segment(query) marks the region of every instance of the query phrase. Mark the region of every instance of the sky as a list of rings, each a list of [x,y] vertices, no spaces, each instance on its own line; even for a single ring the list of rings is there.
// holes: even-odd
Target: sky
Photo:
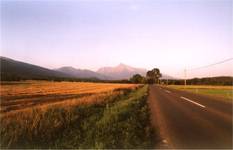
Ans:
[[[157,67],[164,73],[181,78],[184,74],[184,68],[188,69],[207,65],[233,57],[232,12],[232,0],[75,0],[23,0],[1,0],[1,56],[3,56],[22,61],[53,69],[63,66],[71,66],[83,69],[90,69],[94,71],[103,66],[115,66],[121,63],[136,67],[151,69]],[[200,76],[233,75],[233,64],[231,60],[230,62],[207,68],[198,70],[189,70],[187,73],[189,77]]]

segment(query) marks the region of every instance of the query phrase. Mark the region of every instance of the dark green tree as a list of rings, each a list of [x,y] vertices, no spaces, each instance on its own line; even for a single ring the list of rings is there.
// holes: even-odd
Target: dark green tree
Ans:
[[[133,83],[144,83],[145,82],[145,78],[139,74],[136,74],[134,75],[130,78],[130,81]]]
[[[159,69],[157,68],[155,68],[147,72],[146,76],[147,80],[148,83],[151,84],[155,83],[159,83],[159,78],[162,77],[162,74],[161,74]]]

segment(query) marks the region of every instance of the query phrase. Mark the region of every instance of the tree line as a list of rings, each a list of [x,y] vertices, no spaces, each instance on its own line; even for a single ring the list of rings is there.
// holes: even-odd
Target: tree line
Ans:
[[[129,81],[131,83],[152,84],[157,84],[174,85],[184,85],[184,80],[182,79],[160,79],[162,76],[159,69],[157,68],[155,68],[147,72],[145,77],[139,74],[136,74],[131,77]],[[211,77],[199,78],[187,79],[186,82],[187,85],[231,85],[232,87],[233,83],[233,77],[231,76],[220,76],[218,77]]]
[[[211,77],[199,78],[187,79],[186,82],[187,85],[231,85],[232,87],[233,83],[233,77],[229,76],[220,76],[218,77]],[[168,80],[161,80],[162,83],[170,85],[184,85],[184,80],[180,79],[170,79]]]

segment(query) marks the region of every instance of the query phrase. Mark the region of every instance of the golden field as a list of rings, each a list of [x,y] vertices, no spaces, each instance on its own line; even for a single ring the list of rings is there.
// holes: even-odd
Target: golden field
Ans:
[[[119,84],[99,83],[77,82],[59,82],[37,81],[25,81],[23,82],[3,82],[0,89],[1,105],[1,112],[8,112],[14,110],[18,110],[26,108],[30,108],[38,105],[56,103],[64,101],[71,100],[84,99],[86,101],[90,101],[88,97],[95,95],[96,96],[111,92],[122,89],[134,89],[140,85],[128,84]],[[84,100],[81,100],[79,103],[83,102]]]
[[[133,84],[117,84],[95,83],[71,82],[57,82],[35,81],[27,81],[25,82],[6,82],[1,84],[1,106],[0,121],[1,125],[0,132],[0,148],[5,149],[11,148],[22,149],[80,149],[85,149],[89,148],[96,149],[135,148],[153,148],[153,138],[154,131],[150,123],[149,112],[149,108],[147,104],[147,96],[148,86]]]

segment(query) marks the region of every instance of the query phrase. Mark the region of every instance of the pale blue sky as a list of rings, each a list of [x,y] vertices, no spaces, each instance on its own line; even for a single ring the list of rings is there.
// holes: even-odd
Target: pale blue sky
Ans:
[[[191,68],[210,64],[227,58],[232,57],[232,0],[226,0],[143,0],[97,0],[57,1],[53,0],[47,1],[43,0],[37,1],[11,1],[1,0],[1,55],[15,59],[28,62],[50,68],[55,68],[63,66],[73,66],[79,68],[85,68],[95,70],[103,66],[114,66],[121,62],[132,66],[150,69],[154,67],[159,67],[162,72],[175,76],[186,67]],[[213,72],[224,75],[232,74],[232,65],[228,63]]]

